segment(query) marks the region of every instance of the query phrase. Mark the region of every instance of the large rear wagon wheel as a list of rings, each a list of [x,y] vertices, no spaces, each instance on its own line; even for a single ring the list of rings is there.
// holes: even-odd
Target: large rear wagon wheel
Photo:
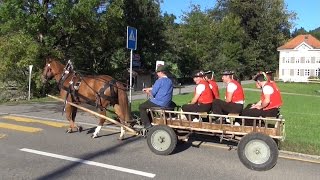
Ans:
[[[279,154],[278,147],[275,141],[270,137],[264,134],[260,133],[251,133],[249,134],[244,136],[240,141],[238,145],[238,150],[237,150],[240,161],[248,168],[253,170],[260,171],[265,171],[270,169],[274,167],[277,162],[278,156]]]
[[[152,127],[148,133],[147,136],[147,143],[151,151],[158,155],[167,155],[171,154],[174,150],[177,144],[177,137],[175,133],[172,128],[169,127],[164,125],[157,125],[153,127]]]

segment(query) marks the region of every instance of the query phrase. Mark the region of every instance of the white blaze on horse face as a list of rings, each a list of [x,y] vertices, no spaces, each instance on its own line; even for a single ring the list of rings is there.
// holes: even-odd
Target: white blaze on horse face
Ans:
[[[48,67],[50,67],[50,64],[47,64]]]

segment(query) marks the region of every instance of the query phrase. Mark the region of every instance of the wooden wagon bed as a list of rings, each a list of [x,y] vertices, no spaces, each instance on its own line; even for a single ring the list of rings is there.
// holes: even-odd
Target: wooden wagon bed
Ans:
[[[176,111],[172,111],[155,108],[151,108],[150,111],[152,119],[153,124],[158,125],[166,125],[174,129],[186,130],[193,131],[214,133],[234,135],[237,136],[241,136],[245,135],[249,133],[256,132],[262,133],[267,135],[274,139],[284,140],[285,136],[285,120],[281,118],[269,117],[270,118],[254,117],[249,117],[234,115],[222,115],[202,113],[196,113]],[[214,121],[217,117],[221,117],[230,120],[230,123],[223,123],[222,121],[218,124]],[[234,125],[235,119],[239,119],[242,125],[238,126]],[[200,122],[193,122],[192,118],[196,117]],[[246,125],[244,124],[249,121],[251,121],[251,126]]]

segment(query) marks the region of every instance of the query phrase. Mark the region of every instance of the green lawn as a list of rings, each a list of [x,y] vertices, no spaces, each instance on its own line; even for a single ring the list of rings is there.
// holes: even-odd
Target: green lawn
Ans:
[[[320,132],[319,134],[320,126],[320,94],[316,91],[320,90],[320,84],[289,83],[276,83],[281,91],[284,104],[281,108],[281,113],[286,121],[286,137],[285,141],[280,143],[280,149],[285,150],[316,155],[320,155]],[[258,100],[260,96],[260,92],[249,89],[245,90],[246,104],[254,102]],[[174,101],[179,105],[184,104],[191,100],[192,96],[192,92],[191,94],[179,95],[174,96]],[[133,101],[132,108],[134,113],[138,114],[138,105],[146,100],[139,100]],[[255,88],[254,84],[247,84],[242,87],[249,88]],[[220,91],[220,96],[223,97],[226,90],[222,89]],[[297,93],[295,94],[285,94],[287,93]]]

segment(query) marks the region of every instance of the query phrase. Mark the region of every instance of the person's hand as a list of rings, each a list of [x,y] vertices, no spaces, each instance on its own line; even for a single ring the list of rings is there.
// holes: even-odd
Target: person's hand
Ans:
[[[250,109],[262,109],[262,106],[259,104],[256,104],[252,105]]]
[[[142,89],[143,91],[144,92],[148,94],[150,94],[150,92],[151,88],[144,88]]]

